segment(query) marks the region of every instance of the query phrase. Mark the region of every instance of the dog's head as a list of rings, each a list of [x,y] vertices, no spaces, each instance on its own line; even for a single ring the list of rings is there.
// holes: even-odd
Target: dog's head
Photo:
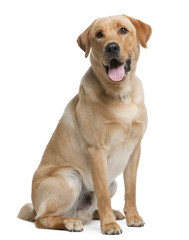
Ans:
[[[144,23],[139,20],[134,19],[125,15],[121,15],[119,16],[115,16],[97,19],[79,36],[77,41],[79,46],[85,53],[86,58],[89,54],[91,48],[91,60],[92,66],[95,72],[99,77],[104,79],[108,82],[122,82],[128,78],[130,74],[129,73],[135,70],[139,54],[139,45],[145,48],[147,47],[147,41],[149,40],[152,31],[150,26]]]

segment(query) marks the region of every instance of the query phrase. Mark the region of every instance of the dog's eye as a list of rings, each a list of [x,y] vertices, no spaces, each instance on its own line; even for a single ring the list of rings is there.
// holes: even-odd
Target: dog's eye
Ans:
[[[119,32],[122,34],[125,34],[129,31],[125,28],[121,28]]]
[[[102,38],[104,36],[102,32],[100,30],[96,35],[97,38]]]

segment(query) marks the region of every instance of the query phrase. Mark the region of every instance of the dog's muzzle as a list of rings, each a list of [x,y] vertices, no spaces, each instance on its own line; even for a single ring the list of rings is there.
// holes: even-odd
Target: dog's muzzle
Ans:
[[[105,48],[105,53],[108,58],[109,59],[110,59],[109,65],[104,66],[106,70],[108,76],[111,80],[116,82],[121,81],[122,81],[127,74],[130,70],[130,68],[131,60],[129,59],[125,60],[127,61],[122,63],[120,61],[119,63],[120,46],[115,42],[111,42],[107,44]]]

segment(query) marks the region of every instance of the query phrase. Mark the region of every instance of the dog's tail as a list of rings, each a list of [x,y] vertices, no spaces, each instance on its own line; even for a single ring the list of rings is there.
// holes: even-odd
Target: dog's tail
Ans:
[[[27,203],[29,204],[26,204],[21,208],[19,213],[17,217],[24,220],[32,222],[35,222],[36,213],[34,209],[32,204],[31,203]]]

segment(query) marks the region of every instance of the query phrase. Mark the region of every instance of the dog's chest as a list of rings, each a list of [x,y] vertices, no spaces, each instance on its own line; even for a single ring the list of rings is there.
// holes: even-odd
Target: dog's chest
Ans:
[[[138,141],[137,137],[132,137],[124,136],[124,130],[122,134],[118,131],[113,137],[113,139],[109,153],[107,157],[107,172],[108,182],[111,183],[119,174],[123,172],[125,168],[136,145]]]
[[[131,105],[131,106],[124,109],[118,110],[113,113],[115,114],[117,121],[113,123],[112,124],[112,131],[110,132],[108,146],[109,152],[107,158],[107,172],[108,182],[111,183],[119,174],[123,172],[137,143],[140,137],[138,133],[140,132],[137,130],[143,126],[139,123],[136,122],[139,121],[140,112],[140,108],[139,108],[135,105]]]

